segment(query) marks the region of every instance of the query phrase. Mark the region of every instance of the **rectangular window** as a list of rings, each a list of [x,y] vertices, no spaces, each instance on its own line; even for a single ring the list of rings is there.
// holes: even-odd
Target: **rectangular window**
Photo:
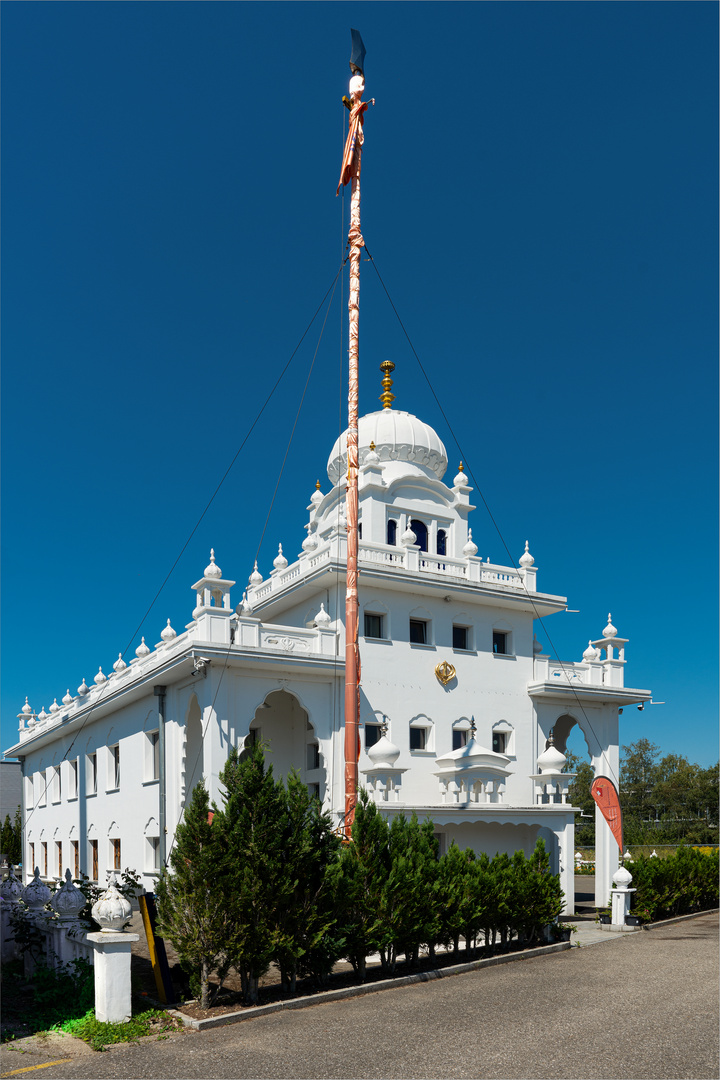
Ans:
[[[149,857],[150,861],[149,865],[151,870],[158,871],[160,870],[160,856],[159,837],[148,837]]]
[[[43,876],[48,877],[48,847],[47,842],[41,842],[42,863],[43,867]]]
[[[78,797],[78,761],[77,759],[69,761],[69,783],[68,798],[70,799]]]
[[[425,728],[417,727],[410,727],[410,750],[425,750],[427,741],[427,733]]]
[[[51,788],[51,798],[53,803],[61,802],[61,769],[59,765],[51,769],[50,772],[49,780]]]
[[[110,756],[109,761],[109,770],[108,781],[110,789],[118,789],[120,786],[120,749],[119,744],[116,744],[108,748]]]
[[[312,743],[307,745],[307,766],[308,770],[314,770],[320,768],[320,758],[319,745],[316,743]]]
[[[39,773],[38,796],[38,806],[45,806],[47,801],[47,784],[46,771],[42,769]]]
[[[29,846],[30,850],[30,867],[31,873],[34,873],[35,865],[35,846],[34,842],[30,842]]]
[[[99,879],[98,852],[98,841],[92,838],[89,842],[90,846],[91,864],[92,876],[91,880],[97,882]]]
[[[506,752],[507,744],[507,739],[508,737],[506,733],[498,732],[493,732],[492,739],[492,752],[504,754]]]
[[[118,870],[122,870],[121,853],[121,841],[118,837],[114,839],[111,839],[113,869]]]
[[[508,639],[509,635],[505,632],[493,631],[493,653],[497,655],[504,655],[508,654]]]
[[[457,750],[467,745],[468,741],[468,730],[458,729],[453,729],[452,736],[452,746],[453,750]]]
[[[427,624],[424,620],[410,619],[409,628],[409,637],[411,643],[420,644],[427,644]]]
[[[159,736],[159,731],[154,731],[149,734],[151,761],[151,779],[159,779],[160,771],[160,759]]]
[[[97,754],[93,752],[87,755],[87,765],[86,784],[87,794],[92,795],[97,794]]]
[[[369,613],[364,613],[364,637],[370,638],[383,639],[383,619],[382,615]]]
[[[79,857],[79,841],[71,841],[71,844],[73,856],[73,873],[75,880],[79,879],[80,874]]]
[[[467,626],[453,625],[453,649],[468,650],[469,648],[469,634]]]
[[[57,875],[61,877],[63,876],[63,867],[62,863],[63,859],[62,850],[62,841],[56,841],[56,855]]]
[[[381,729],[380,725],[372,723],[366,723],[364,727],[365,735],[365,749],[367,750],[378,742],[381,736]]]

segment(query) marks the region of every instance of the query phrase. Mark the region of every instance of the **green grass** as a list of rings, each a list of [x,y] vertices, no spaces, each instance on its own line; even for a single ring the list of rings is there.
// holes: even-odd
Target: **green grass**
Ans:
[[[103,1051],[108,1045],[124,1042],[132,1042],[141,1037],[156,1034],[159,1039],[167,1038],[167,1033],[184,1029],[182,1021],[161,1010],[151,1009],[134,1016],[127,1022],[116,1024],[98,1021],[91,1008],[83,1017],[66,1020],[55,1026],[54,1030],[62,1031],[86,1042],[96,1051]]]

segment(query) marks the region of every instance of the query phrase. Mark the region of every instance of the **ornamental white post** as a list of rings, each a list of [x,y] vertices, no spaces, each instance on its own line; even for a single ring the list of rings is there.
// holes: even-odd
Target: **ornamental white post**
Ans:
[[[88,934],[86,939],[94,945],[95,1013],[96,1019],[101,1022],[120,1023],[128,1021],[131,1017],[131,944],[139,940],[139,935],[125,932],[121,929],[129,917],[132,909],[130,904],[116,889],[116,878],[114,874],[111,884],[92,908],[92,916],[102,927],[102,931]]]

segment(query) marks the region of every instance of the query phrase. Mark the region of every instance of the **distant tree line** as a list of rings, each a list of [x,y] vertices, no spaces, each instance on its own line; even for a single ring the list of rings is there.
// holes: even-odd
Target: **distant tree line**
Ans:
[[[224,791],[221,808],[211,803],[203,783],[197,785],[177,831],[170,857],[171,872],[164,872],[157,886],[159,929],[173,944],[201,1006],[207,1009],[232,968],[239,975],[246,1004],[258,1001],[259,981],[273,962],[279,968],[284,992],[294,994],[298,978],[309,977],[322,986],[338,960],[347,957],[361,981],[365,978],[367,956],[379,952],[382,969],[392,975],[402,955],[409,967],[418,966],[421,946],[433,953],[442,944],[458,955],[462,938],[468,957],[480,946],[489,953],[509,946],[512,940],[533,943],[562,911],[563,895],[541,840],[528,859],[523,852],[491,858],[453,846],[439,859],[433,823],[396,815],[389,824],[362,793],[356,809],[351,842],[341,843],[328,816],[295,773],[284,783],[275,781],[260,744],[242,752],[232,751],[220,776]]]
[[[660,758],[660,748],[644,737],[621,748],[619,793],[623,816],[625,845],[690,844],[718,844],[718,764],[704,769],[680,755],[670,754]],[[569,786],[569,798],[586,816],[576,818],[576,846],[593,846],[595,841],[594,802],[589,794],[594,775],[592,765],[568,751],[566,770],[578,774]]]
[[[22,833],[21,810],[18,805],[13,821],[7,814],[1,830],[0,837],[0,852],[6,856],[10,865],[19,865],[22,860]]]

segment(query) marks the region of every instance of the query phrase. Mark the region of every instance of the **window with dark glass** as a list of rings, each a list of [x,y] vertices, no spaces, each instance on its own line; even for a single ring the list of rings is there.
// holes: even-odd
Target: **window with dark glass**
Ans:
[[[437,554],[442,556],[446,556],[446,534],[444,530],[440,529],[437,534]]]
[[[387,544],[395,546],[397,543],[397,521],[390,519],[387,524]]]
[[[411,643],[420,644],[427,644],[427,624],[424,620],[410,619],[409,626],[409,638]]]
[[[508,653],[508,634],[504,632],[493,631],[493,654],[504,655]]]
[[[421,551],[428,552],[428,529],[424,522],[417,519],[412,519],[410,522],[410,527],[415,534],[416,538],[416,543],[420,548]]]
[[[467,745],[468,741],[468,730],[464,729],[453,729],[452,736],[452,740],[453,750],[457,750]]]
[[[99,881],[98,851],[98,840],[90,840],[92,871],[92,881]]]
[[[427,741],[427,733],[425,728],[419,727],[410,727],[410,750],[425,750]]]
[[[367,750],[378,742],[381,737],[381,728],[379,724],[371,723],[366,723],[364,727],[365,733],[365,749]]]
[[[364,613],[364,636],[367,638],[383,638],[383,619],[382,615],[370,613]]]
[[[493,732],[492,739],[492,752],[504,754],[507,747],[507,733],[497,732]]]
[[[307,749],[307,766],[308,770],[318,769],[320,766],[320,758],[319,745],[316,743],[309,743]]]
[[[122,869],[121,860],[121,840],[118,838],[113,838],[111,842],[113,854],[113,868],[117,870]]]
[[[453,625],[452,631],[453,637],[453,648],[456,649],[465,650],[469,649],[469,635],[467,626]]]

